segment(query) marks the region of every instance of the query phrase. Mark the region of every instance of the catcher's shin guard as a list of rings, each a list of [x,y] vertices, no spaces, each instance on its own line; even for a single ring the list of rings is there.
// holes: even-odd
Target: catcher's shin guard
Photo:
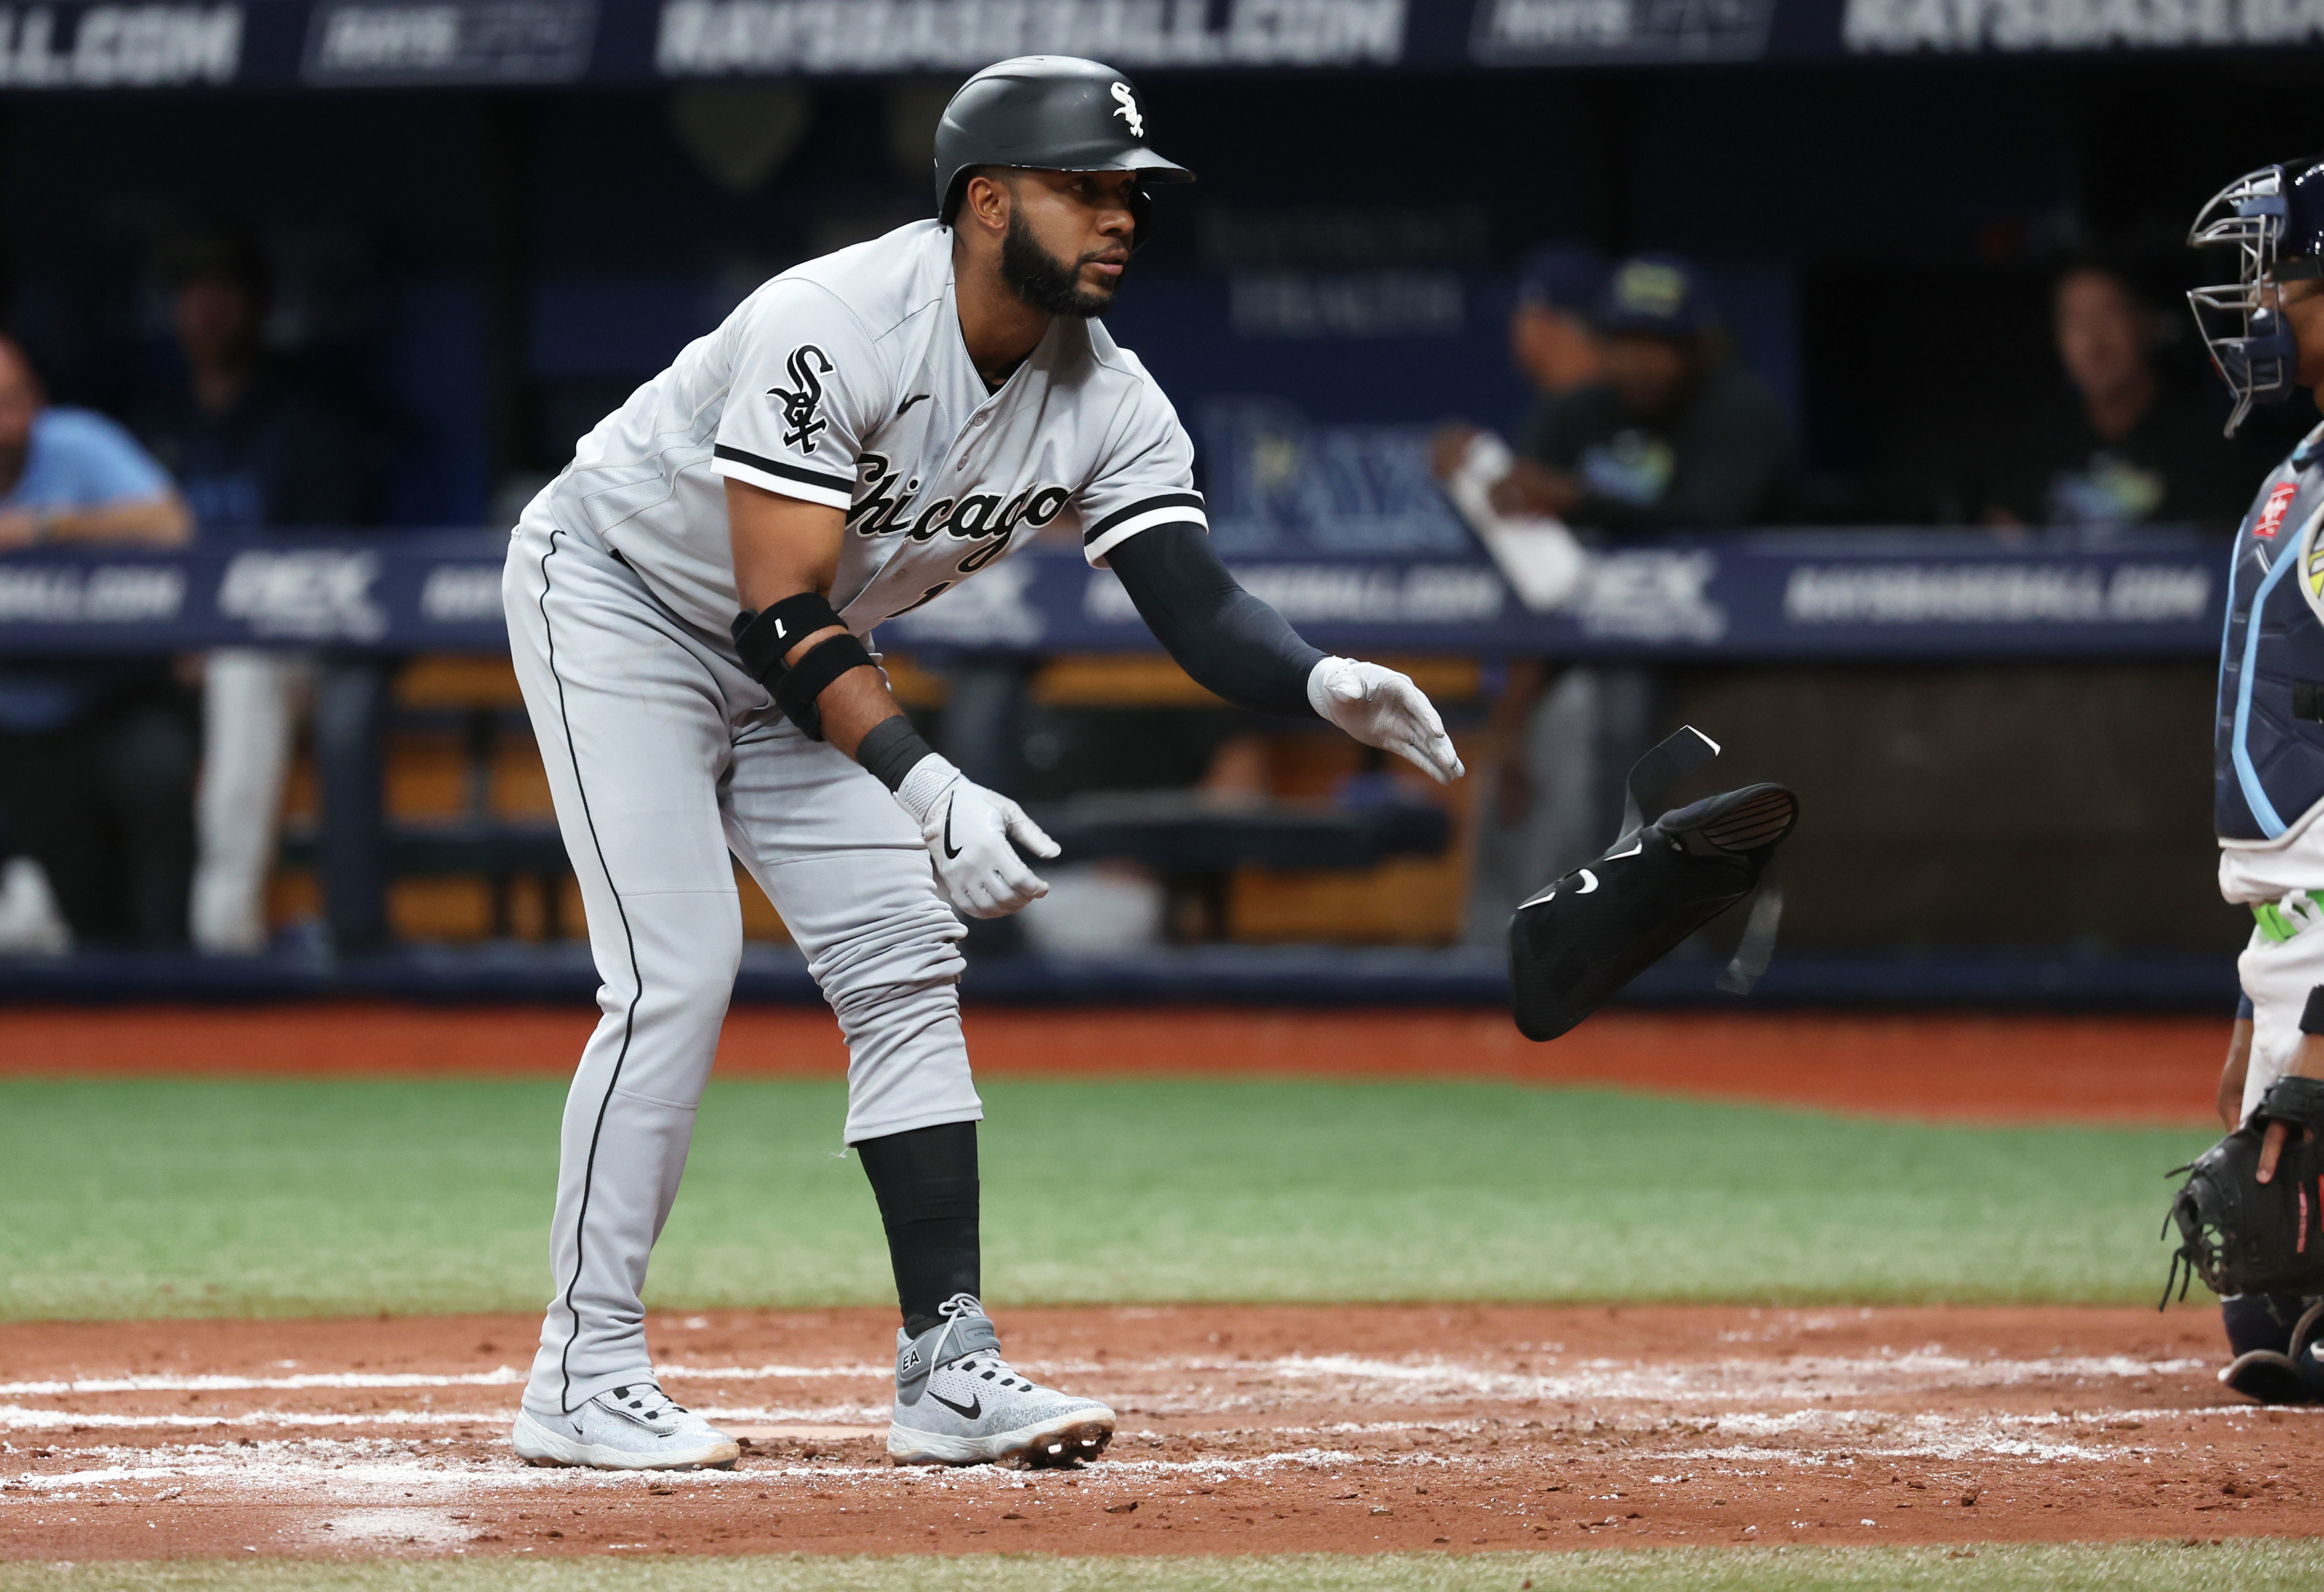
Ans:
[[[2324,1300],[2307,1304],[2283,1340],[2284,1348],[2263,1347],[2246,1348],[2218,1374],[2218,1380],[2228,1388],[2261,1403],[2271,1404],[2304,1404],[2324,1402],[2324,1361],[2319,1361],[2315,1351],[2324,1335]],[[2269,1313],[2279,1314],[2283,1307],[2297,1308],[2302,1302],[2293,1296],[2245,1296],[2222,1302],[2229,1314],[2255,1297],[2276,1308]]]
[[[1629,777],[1630,802],[1623,835],[1596,861],[1558,879],[1521,906],[1508,925],[1511,982],[1516,1024],[1536,1042],[1556,1038],[1582,1022],[1594,1008],[1707,922],[1759,890],[1742,943],[1718,981],[1720,988],[1745,993],[1765,970],[1780,914],[1780,894],[1762,877],[1797,819],[1798,799],[1782,785],[1761,783],[1708,797],[1643,824],[1642,813],[1659,805],[1677,780],[1718,755],[1717,744],[1689,726],[1643,757]]]

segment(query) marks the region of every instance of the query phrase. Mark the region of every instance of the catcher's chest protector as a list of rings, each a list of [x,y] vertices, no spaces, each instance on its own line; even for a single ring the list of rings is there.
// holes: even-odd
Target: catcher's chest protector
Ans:
[[[1689,726],[1649,751],[1629,775],[1630,807],[1622,836],[1596,861],[1558,879],[1521,906],[1509,924],[1511,986],[1517,1026],[1531,1040],[1546,1041],[1563,1035],[1702,925],[1759,890],[1742,945],[1718,981],[1721,989],[1746,993],[1766,968],[1780,912],[1780,893],[1770,884],[1761,890],[1763,874],[1797,819],[1797,798],[1780,784],[1760,783],[1702,799],[1644,825],[1639,814],[1660,805],[1677,780],[1719,754],[1717,744]]]
[[[2215,824],[2222,841],[2263,842],[2277,838],[2324,796],[2324,711],[2319,711],[2319,688],[2324,686],[2324,428],[2319,428],[2268,478],[2238,533],[2228,576],[2228,608],[2215,728]]]

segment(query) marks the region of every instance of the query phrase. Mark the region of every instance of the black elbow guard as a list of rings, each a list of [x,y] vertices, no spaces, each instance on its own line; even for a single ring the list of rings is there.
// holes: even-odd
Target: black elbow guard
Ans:
[[[736,650],[747,672],[768,687],[778,706],[810,740],[823,740],[817,700],[823,691],[842,675],[856,667],[874,666],[871,655],[857,638],[844,630],[816,644],[793,664],[785,664],[785,654],[804,636],[844,623],[825,596],[810,591],[785,598],[762,612],[742,612],[732,624]]]
[[[822,594],[806,591],[780,600],[763,612],[742,611],[732,623],[731,631],[737,652],[751,676],[771,688],[774,677],[785,669],[784,657],[802,638],[826,628],[845,628],[837,612]]]

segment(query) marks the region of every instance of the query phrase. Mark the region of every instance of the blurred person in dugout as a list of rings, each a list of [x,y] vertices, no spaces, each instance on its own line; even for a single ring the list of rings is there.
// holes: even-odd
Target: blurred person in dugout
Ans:
[[[1598,544],[1627,535],[1779,522],[1789,511],[1794,449],[1788,419],[1771,390],[1731,358],[1717,315],[1695,268],[1674,255],[1645,253],[1620,262],[1589,302],[1596,362],[1548,360],[1545,322],[1556,316],[1562,336],[1579,336],[1570,275],[1553,274],[1557,264],[1583,258],[1571,249],[1546,251],[1529,263],[1512,326],[1512,353],[1539,393],[1514,438],[1515,466],[1491,494],[1498,509],[1557,518]],[[1654,741],[1660,707],[1655,671],[1640,665],[1563,666],[1553,660],[1513,660],[1489,722],[1502,750],[1491,778],[1481,782],[1463,937],[1475,943],[1499,943],[1517,904],[1545,883],[1601,851],[1619,822],[1627,770]],[[1479,433],[1455,425],[1439,433],[1433,461],[1439,477],[1450,476]]]
[[[2129,273],[2104,264],[2079,263],[2060,275],[2052,299],[2053,335],[2064,383],[2029,412],[2013,416],[2006,432],[1988,438],[1962,485],[1972,517],[1992,527],[2049,526],[2106,529],[2140,523],[2195,524],[2225,532],[2237,526],[2269,462],[2248,446],[2223,437],[2223,419],[2190,383],[2172,383],[2157,366],[2157,346],[2167,323]]]
[[[0,845],[9,854],[0,872],[0,950],[61,950],[73,944],[166,946],[184,943],[193,847],[190,805],[198,747],[190,704],[167,658],[0,660]],[[121,427],[92,410],[51,406],[23,348],[0,337],[0,556],[51,543],[179,546],[189,536],[191,519],[166,474]]]
[[[212,953],[256,953],[267,944],[266,884],[275,855],[284,788],[300,710],[310,704],[321,812],[318,855],[326,920],[335,949],[350,953],[377,949],[387,941],[381,741],[393,663],[354,651],[226,648],[208,654],[203,677],[205,752],[197,807],[199,858],[192,892],[191,931],[196,946]],[[263,336],[270,306],[269,277],[256,240],[231,229],[182,235],[163,245],[158,262],[183,373],[169,391],[135,418],[139,433],[176,477],[203,536],[349,528],[370,520],[368,460],[359,433],[269,357]]]

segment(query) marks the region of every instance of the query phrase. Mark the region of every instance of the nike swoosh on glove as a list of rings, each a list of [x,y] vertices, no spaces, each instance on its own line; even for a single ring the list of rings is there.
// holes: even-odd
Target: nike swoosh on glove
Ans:
[[[1434,706],[1407,676],[1379,665],[1329,656],[1315,664],[1306,682],[1307,699],[1320,715],[1363,744],[1398,753],[1443,785],[1466,773]]]
[[[987,919],[1013,914],[1047,893],[1047,886],[1025,862],[1017,847],[1044,860],[1057,857],[1061,849],[1013,801],[971,782],[948,760],[932,752],[913,767],[893,794],[918,824],[945,896],[961,913]]]

